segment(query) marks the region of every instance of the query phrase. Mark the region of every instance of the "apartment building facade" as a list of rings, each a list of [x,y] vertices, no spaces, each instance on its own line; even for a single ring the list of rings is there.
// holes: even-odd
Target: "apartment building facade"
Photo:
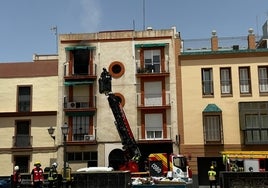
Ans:
[[[106,96],[98,93],[98,80],[104,67],[108,70],[112,77],[112,91],[120,99],[135,138],[141,151],[144,156],[154,153],[179,153],[188,157],[194,175],[199,178],[199,184],[206,184],[207,170],[212,162],[218,165],[218,169],[223,168],[222,163],[221,151],[230,150],[264,150],[267,143],[267,84],[268,58],[267,43],[264,38],[256,44],[256,39],[253,33],[248,34],[248,49],[240,49],[222,50],[219,45],[218,37],[213,33],[210,50],[195,52],[183,52],[183,43],[176,28],[162,30],[154,30],[150,29],[143,31],[124,30],[82,34],[59,34],[58,57],[42,57],[36,56],[34,62],[0,64],[0,94],[3,102],[0,106],[0,121],[5,131],[1,131],[0,160],[4,170],[0,170],[0,175],[10,175],[15,164],[21,165],[23,172],[28,172],[33,164],[37,160],[41,161],[44,167],[57,160],[59,168],[63,168],[63,139],[60,127],[66,123],[69,128],[67,139],[67,162],[74,171],[80,168],[94,166],[107,166],[119,160],[117,155],[122,146]],[[55,128],[55,142],[48,134],[46,129],[51,126]]]
[[[181,67],[182,106],[183,116],[183,123],[180,148],[182,152],[190,156],[190,162],[194,175],[197,175],[199,179],[199,185],[204,185],[208,184],[207,175],[210,165],[214,165],[218,172],[226,169],[223,163],[221,152],[230,150],[237,151],[265,151],[268,140],[267,118],[268,112],[267,100],[268,100],[267,90],[268,54],[267,46],[258,46],[266,41],[262,39],[256,43],[256,38],[251,28],[247,37],[247,49],[240,49],[236,44],[232,49],[223,50],[215,31],[212,33],[210,49],[188,52],[182,52],[179,57],[179,63]]]
[[[34,62],[4,63],[0,63],[0,95],[1,99],[0,110],[0,123],[1,127],[0,136],[0,161],[1,167],[0,172],[0,176],[7,176],[11,174],[15,165],[19,165],[21,172],[30,172],[31,169],[35,161],[40,161],[43,166],[49,166],[52,162],[57,160],[57,148],[54,140],[48,134],[47,128],[51,126],[56,128],[57,122],[58,100],[58,64],[57,55],[42,56],[34,55]]]
[[[67,162],[74,171],[80,168],[94,166],[107,166],[124,159],[118,159],[118,152],[123,148],[114,122],[114,118],[105,95],[98,94],[98,79],[104,67],[112,76],[112,91],[120,99],[123,106],[135,138],[143,155],[147,157],[151,153],[161,152],[168,153],[179,153],[177,117],[176,65],[179,49],[179,35],[174,27],[166,30],[126,31],[113,31],[85,34],[65,34],[59,35],[59,56],[42,56],[34,55],[34,62],[18,63],[4,63],[0,64],[1,97],[3,102],[0,106],[0,115],[2,127],[1,136],[1,163],[5,165],[0,172],[2,176],[10,175],[14,166],[19,165],[22,172],[29,172],[35,161],[40,161],[44,168],[50,166],[53,162],[58,161],[59,169],[63,168],[63,136],[60,128],[66,123],[70,129],[67,138]],[[49,135],[47,130],[50,126],[55,132]]]
[[[62,110],[59,110],[58,125],[68,122],[69,130],[67,141],[67,150],[68,162],[74,170],[82,167],[99,166],[110,166],[111,164],[124,159],[119,159],[117,154],[122,148],[121,141],[114,122],[114,118],[105,95],[98,94],[98,80],[104,67],[108,70],[112,77],[112,92],[120,99],[131,128],[135,138],[143,155],[147,156],[151,153],[156,152],[175,153],[179,152],[178,142],[176,74],[177,69],[176,65],[179,49],[179,35],[174,28],[165,30],[155,30],[135,31],[131,30],[117,31],[112,31],[84,34],[63,34],[59,36],[59,96],[63,96],[59,100],[59,104],[62,105]]]

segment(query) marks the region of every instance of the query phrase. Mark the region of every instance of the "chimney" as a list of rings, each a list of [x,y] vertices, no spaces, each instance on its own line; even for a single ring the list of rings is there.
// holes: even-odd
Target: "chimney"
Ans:
[[[212,31],[211,44],[211,50],[213,51],[217,51],[218,49],[218,39],[217,35],[216,30],[214,30]]]
[[[248,36],[248,49],[256,49],[255,40],[255,36],[253,28],[249,28],[248,33],[249,33]]]

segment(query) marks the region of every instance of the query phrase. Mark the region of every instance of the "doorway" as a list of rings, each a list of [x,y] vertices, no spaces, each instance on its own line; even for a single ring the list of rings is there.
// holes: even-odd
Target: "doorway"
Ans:
[[[14,166],[19,166],[21,174],[22,173],[26,173],[30,172],[29,167],[29,162],[30,156],[14,156]]]

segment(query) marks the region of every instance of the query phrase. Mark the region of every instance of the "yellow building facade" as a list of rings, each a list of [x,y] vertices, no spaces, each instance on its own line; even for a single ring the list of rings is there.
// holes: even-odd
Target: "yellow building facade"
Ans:
[[[47,131],[48,126],[55,127],[57,122],[58,100],[58,65],[57,56],[46,56],[45,60],[43,60],[44,56],[36,56],[33,62],[9,63],[0,63],[0,94],[1,98],[0,113],[1,130],[0,133],[1,140],[0,145],[0,161],[1,165],[0,176],[6,176],[12,174],[15,165],[19,165],[21,172],[30,172],[31,169],[35,161],[40,161],[43,166],[50,166],[51,162],[56,161],[57,155],[57,147],[55,147],[55,142],[50,137]]]
[[[227,150],[236,151],[259,151],[266,150],[266,145],[268,140],[267,129],[268,105],[267,107],[268,93],[267,83],[268,53],[267,48],[257,48],[255,44],[255,34],[249,33],[247,40],[248,48],[242,49],[232,48],[228,50],[221,50],[218,37],[214,35],[211,38],[211,49],[188,52],[182,52],[179,57],[179,63],[181,67],[181,77],[182,103],[183,121],[181,129],[183,130],[182,141],[180,147],[181,151],[189,156],[193,173],[199,177],[199,185],[206,184],[207,171],[211,165],[216,166],[218,172],[226,169],[223,163],[222,156],[222,152]]]

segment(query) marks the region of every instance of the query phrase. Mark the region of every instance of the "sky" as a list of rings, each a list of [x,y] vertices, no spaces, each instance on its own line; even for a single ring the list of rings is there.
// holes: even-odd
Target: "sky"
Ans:
[[[185,40],[190,39],[197,39],[210,38],[212,30],[216,30],[218,37],[228,37],[247,36],[249,28],[253,28],[255,34],[262,35],[262,26],[268,18],[268,0],[0,0],[0,62],[27,62],[32,61],[33,54],[54,54],[57,52],[56,33],[50,28],[57,27],[57,34],[80,33],[87,33],[116,30],[130,30],[128,29],[142,30],[150,26],[154,29],[168,29],[175,26],[177,30],[181,34],[181,38]]]

